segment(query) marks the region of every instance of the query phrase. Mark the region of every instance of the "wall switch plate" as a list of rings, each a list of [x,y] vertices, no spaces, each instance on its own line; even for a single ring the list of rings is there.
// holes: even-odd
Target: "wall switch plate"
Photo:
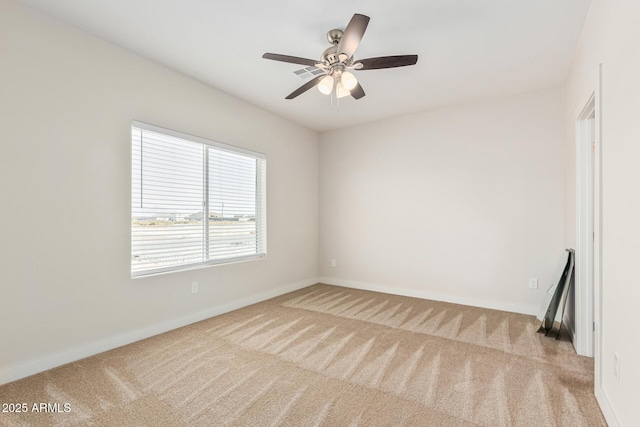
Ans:
[[[538,279],[536,278],[529,278],[529,288],[534,289],[538,289]]]
[[[614,367],[613,365],[614,371],[614,375],[617,380],[621,379],[620,378],[620,358],[618,354],[619,353],[614,353]]]
[[[336,267],[337,265],[336,261],[335,259],[331,259],[330,265],[332,266],[330,267]]]
[[[192,282],[191,287],[191,293],[194,294],[198,293],[198,282]]]

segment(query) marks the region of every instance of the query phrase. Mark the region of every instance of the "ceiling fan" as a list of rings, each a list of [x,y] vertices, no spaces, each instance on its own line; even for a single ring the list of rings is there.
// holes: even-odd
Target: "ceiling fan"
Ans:
[[[324,94],[329,95],[333,93],[336,98],[351,96],[357,100],[365,96],[364,90],[351,71],[381,69],[408,66],[416,64],[418,59],[417,55],[402,55],[378,57],[355,60],[353,56],[367,28],[370,18],[361,14],[354,14],[352,18],[344,31],[337,29],[330,30],[327,34],[327,40],[333,45],[322,53],[320,61],[292,56],[270,53],[265,53],[262,58],[278,61],[315,67],[324,71],[288,95],[285,99],[293,99],[312,88],[316,86]]]

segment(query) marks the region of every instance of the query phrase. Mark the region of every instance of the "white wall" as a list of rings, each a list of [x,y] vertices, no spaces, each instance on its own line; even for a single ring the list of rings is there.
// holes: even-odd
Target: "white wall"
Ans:
[[[567,132],[566,166],[567,174],[566,196],[567,216],[567,245],[575,243],[575,113],[584,103],[597,84],[598,64],[602,63],[603,70],[602,87],[602,266],[602,373],[600,386],[596,393],[610,425],[635,426],[640,422],[640,408],[638,404],[638,392],[640,385],[640,342],[638,338],[637,315],[640,289],[637,285],[638,243],[640,236],[640,143],[638,128],[640,113],[640,47],[640,29],[637,24],[640,19],[640,2],[632,0],[611,1],[593,0],[588,18],[579,41],[570,74],[567,80],[566,124]],[[613,352],[620,354],[620,380],[613,376]]]
[[[318,221],[318,134],[58,22],[2,0],[0,4],[0,128],[2,132],[0,163],[0,263],[0,383],[189,322],[294,288],[309,285],[317,275]],[[265,153],[268,161],[268,257],[262,260],[130,280],[130,126],[133,119]],[[199,281],[201,291],[193,297],[190,293],[191,281]]]
[[[321,135],[320,202],[321,236],[320,271],[325,282],[537,314],[545,289],[557,280],[564,260],[563,195],[564,164],[563,91],[557,88],[505,98],[453,107],[325,133]],[[528,277],[540,278],[538,291],[528,288]],[[329,267],[332,258],[338,262],[335,268]]]

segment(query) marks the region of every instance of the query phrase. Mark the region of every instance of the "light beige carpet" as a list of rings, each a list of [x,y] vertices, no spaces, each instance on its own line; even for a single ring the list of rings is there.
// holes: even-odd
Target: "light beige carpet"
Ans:
[[[69,413],[0,413],[0,426],[217,426],[230,425],[253,426],[289,425],[294,426],[442,426],[593,426],[606,425],[593,396],[593,362],[588,358],[577,356],[569,342],[548,339],[534,331],[534,317],[324,285],[317,285],[83,360],[0,387],[0,402],[51,403],[70,404]]]

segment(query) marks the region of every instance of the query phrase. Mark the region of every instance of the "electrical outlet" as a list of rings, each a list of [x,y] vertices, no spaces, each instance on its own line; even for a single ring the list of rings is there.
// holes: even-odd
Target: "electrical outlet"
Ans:
[[[538,289],[538,279],[536,278],[529,278],[529,288],[534,289]]]
[[[614,375],[617,380],[621,379],[620,378],[620,358],[618,354],[619,353],[614,353],[614,365],[613,367],[614,371]]]
[[[337,265],[336,261],[335,259],[331,259],[331,267],[336,267]]]
[[[191,293],[194,294],[198,293],[198,282],[192,282],[191,287]]]

